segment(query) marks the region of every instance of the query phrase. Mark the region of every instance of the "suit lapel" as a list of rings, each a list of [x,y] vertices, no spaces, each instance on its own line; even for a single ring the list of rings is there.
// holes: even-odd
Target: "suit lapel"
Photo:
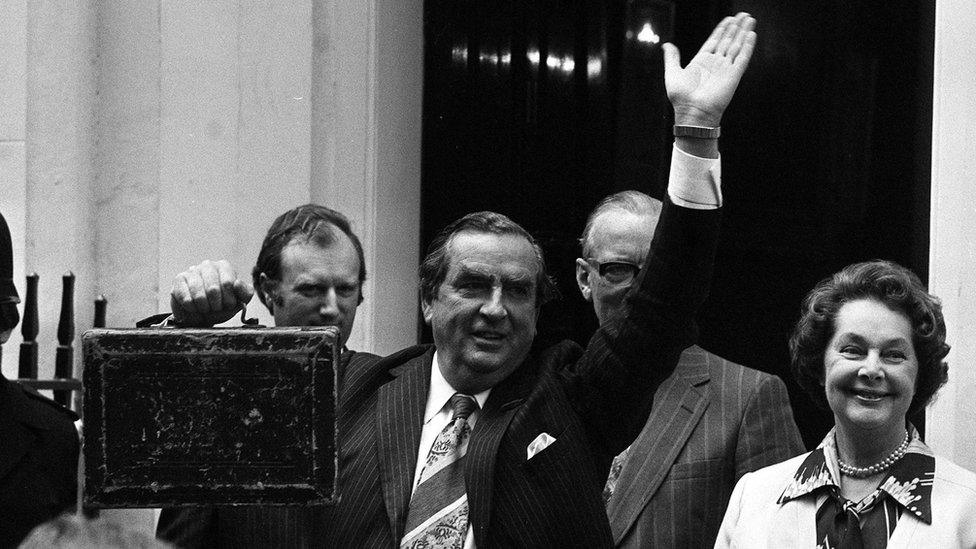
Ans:
[[[376,408],[376,423],[378,454],[384,500],[394,538],[398,543],[402,535],[408,509],[422,428],[423,417],[429,390],[433,348],[390,372],[394,379],[380,388]]]
[[[699,347],[691,347],[683,353],[674,374],[662,384],[656,395],[653,410],[643,430],[631,446],[630,454],[617,482],[617,489],[607,506],[615,543],[619,543],[656,492],[708,406],[707,391],[700,386],[707,384],[709,379],[704,353]]]
[[[475,539],[475,546],[484,547],[488,545],[487,534],[490,521],[495,470],[499,445],[502,437],[508,429],[513,417],[523,404],[533,385],[535,370],[528,361],[506,380],[494,388],[490,394],[483,411],[472,433],[466,457],[465,477],[469,508],[469,522],[474,529]]]

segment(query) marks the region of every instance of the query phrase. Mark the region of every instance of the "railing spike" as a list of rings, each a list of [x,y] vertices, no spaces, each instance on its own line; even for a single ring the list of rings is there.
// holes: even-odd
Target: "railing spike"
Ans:
[[[26,277],[26,294],[24,302],[24,310],[21,331],[23,338],[20,349],[18,378],[27,379],[36,379],[38,374],[38,345],[36,339],[39,331],[38,312],[38,289],[39,275],[34,272]]]
[[[75,326],[73,300],[75,280],[75,275],[70,271],[63,276],[63,287],[60,318],[57,333],[59,344],[56,351],[55,372],[55,379],[68,379],[73,378],[73,341],[75,333]],[[70,391],[56,390],[54,394],[54,400],[64,406],[69,407]]]

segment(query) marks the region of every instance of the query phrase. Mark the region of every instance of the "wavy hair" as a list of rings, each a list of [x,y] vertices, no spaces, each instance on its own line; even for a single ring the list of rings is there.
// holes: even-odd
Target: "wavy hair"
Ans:
[[[940,300],[927,292],[919,277],[909,270],[891,261],[875,260],[850,265],[818,283],[804,299],[800,318],[790,339],[791,367],[796,380],[821,407],[829,408],[822,383],[825,375],[825,351],[835,332],[835,318],[844,304],[861,299],[874,299],[890,309],[904,314],[909,321],[913,332],[912,342],[918,363],[915,393],[908,411],[910,415],[926,407],[939,389],[948,380],[948,367],[944,359],[951,348],[946,342],[946,329]]]
[[[281,280],[281,260],[282,252],[293,240],[302,239],[306,242],[313,242],[322,247],[332,246],[337,237],[336,230],[340,231],[350,239],[356,251],[359,262],[359,303],[363,301],[362,286],[366,278],[366,269],[362,245],[359,239],[351,229],[350,222],[342,213],[324,206],[313,204],[306,204],[292,209],[278,217],[272,224],[264,238],[257,262],[252,271],[252,276],[255,290],[261,302],[267,306],[267,297],[260,281],[260,276],[263,272],[270,280]]]
[[[420,267],[419,273],[421,299],[426,303],[431,303],[436,299],[439,287],[446,277],[450,262],[448,247],[454,236],[463,232],[496,234],[497,235],[512,235],[524,238],[529,242],[534,251],[537,265],[536,286],[536,306],[540,307],[547,302],[558,297],[558,287],[552,278],[547,275],[543,251],[531,234],[518,224],[503,214],[489,211],[482,211],[466,215],[445,227],[430,244],[428,252]]]

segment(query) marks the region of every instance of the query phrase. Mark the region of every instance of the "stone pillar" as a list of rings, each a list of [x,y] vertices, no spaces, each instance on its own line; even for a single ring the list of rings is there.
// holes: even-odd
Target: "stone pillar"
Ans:
[[[26,192],[24,196],[24,266],[26,272],[36,271],[39,275],[39,377],[53,378],[54,352],[57,345],[56,332],[60,310],[61,278],[66,271],[75,271],[76,322],[79,327],[90,326],[93,313],[90,307],[81,307],[79,303],[93,298],[96,285],[95,198],[94,167],[96,74],[92,69],[95,63],[95,9],[90,1],[69,2],[32,0],[27,3],[26,30],[26,97],[25,106]]]
[[[936,5],[934,78],[930,252],[930,290],[942,299],[951,349],[949,356],[949,383],[942,389],[927,415],[928,441],[936,453],[946,456],[966,468],[976,471],[976,408],[971,401],[976,389],[976,250],[976,122],[976,68],[971,61],[976,58],[976,45],[970,36],[976,25],[976,11],[969,0],[939,0]]]
[[[205,258],[228,258],[248,277],[267,227],[278,214],[309,199],[309,76],[311,52],[310,9],[308,2],[258,3],[227,0],[215,2],[161,2],[160,98],[160,152],[158,296],[160,310],[167,310],[172,275]]]
[[[98,51],[95,71],[97,75],[95,177],[96,184],[95,225],[97,291],[108,299],[106,323],[109,327],[133,326],[134,322],[157,309],[157,285],[161,224],[159,219],[161,154],[160,139],[160,63],[161,59],[160,4],[153,2],[128,2],[124,0],[99,1],[96,16]],[[91,309],[94,296],[78,292],[76,309],[87,314]],[[90,327],[90,323],[78,322],[78,334]],[[79,272],[79,278],[92,275]]]
[[[364,288],[365,299],[357,314],[356,325],[348,344],[350,348],[385,354],[416,342],[418,317],[417,266],[419,262],[421,102],[423,46],[423,1],[410,0],[402,2],[317,2],[313,4],[312,113],[312,148],[311,200],[344,211],[363,241],[369,277]]]

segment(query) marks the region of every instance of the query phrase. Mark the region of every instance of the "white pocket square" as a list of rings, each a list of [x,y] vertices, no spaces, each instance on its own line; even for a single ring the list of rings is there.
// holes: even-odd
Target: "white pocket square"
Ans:
[[[527,447],[527,461],[556,441],[556,439],[547,433],[543,432],[536,437]]]

